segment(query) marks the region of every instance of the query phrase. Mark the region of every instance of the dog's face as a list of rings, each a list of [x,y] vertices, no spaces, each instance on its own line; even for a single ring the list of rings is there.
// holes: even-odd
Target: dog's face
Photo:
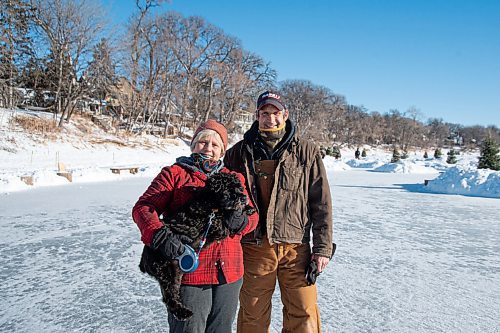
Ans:
[[[229,210],[242,209],[247,203],[247,197],[244,193],[243,187],[238,178],[234,174],[224,173],[218,173],[209,178],[207,181],[204,189],[217,207],[221,208],[223,210]]]

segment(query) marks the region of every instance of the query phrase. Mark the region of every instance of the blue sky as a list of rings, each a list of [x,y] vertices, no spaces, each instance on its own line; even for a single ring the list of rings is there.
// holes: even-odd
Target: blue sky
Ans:
[[[459,0],[421,0],[417,1],[399,0],[346,0],[286,1],[175,0],[162,5],[162,10],[174,10],[186,16],[202,16],[209,22],[221,28],[228,34],[240,39],[244,48],[261,56],[278,72],[278,79],[306,79],[329,88],[334,92],[345,96],[348,103],[364,107],[369,111],[386,112],[393,108],[403,112],[414,106],[422,113],[422,122],[429,118],[441,118],[445,121],[467,125],[500,125],[500,1],[490,0],[465,1]],[[135,0],[101,0],[115,22],[124,22],[134,8]]]

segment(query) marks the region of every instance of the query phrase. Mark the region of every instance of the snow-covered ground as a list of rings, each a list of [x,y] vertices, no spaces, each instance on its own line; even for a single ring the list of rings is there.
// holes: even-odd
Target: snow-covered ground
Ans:
[[[0,332],[162,332],[168,325],[156,283],[139,272],[137,265],[142,247],[138,231],[130,216],[131,207],[163,165],[170,165],[177,156],[188,154],[189,150],[185,142],[159,141],[153,138],[142,139],[107,137],[105,133],[93,133],[94,143],[67,134],[64,140],[47,144],[32,136],[27,136],[6,121],[8,115],[0,109],[0,295]],[[477,153],[459,155],[457,165],[452,166],[439,159],[422,159],[423,152],[412,153],[406,161],[390,164],[390,151],[370,150],[367,159],[352,160],[353,151],[343,150],[341,160],[325,157],[333,197],[335,242],[339,245],[335,258],[318,280],[319,302],[324,332],[499,332],[500,326],[497,316],[500,311],[500,181],[499,172],[475,169]],[[277,289],[273,304],[272,333],[281,331],[281,308]],[[110,166],[138,166],[138,174],[112,174]],[[57,175],[57,162],[63,162],[73,175],[73,183]],[[33,175],[34,185],[27,185],[19,180],[22,175]]]
[[[119,180],[133,176],[126,172],[115,174],[111,173],[110,167],[135,166],[140,168],[138,176],[151,177],[157,174],[162,166],[174,162],[176,157],[189,152],[187,144],[180,140],[159,139],[154,137],[143,137],[139,138],[112,136],[95,127],[89,127],[87,120],[77,118],[73,123],[66,125],[62,133],[58,134],[60,138],[56,141],[50,141],[34,135],[27,134],[8,121],[14,116],[21,116],[32,115],[42,118],[52,117],[47,113],[34,112],[21,110],[11,111],[4,111],[0,108],[0,193],[11,192],[46,186],[64,185],[69,183],[67,179],[57,175],[61,162],[67,171],[71,171],[73,183],[80,183]],[[33,185],[28,185],[21,181],[22,176],[32,177]]]

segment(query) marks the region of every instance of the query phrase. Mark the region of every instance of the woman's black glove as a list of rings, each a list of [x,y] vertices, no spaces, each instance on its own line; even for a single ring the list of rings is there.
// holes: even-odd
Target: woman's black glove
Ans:
[[[184,252],[185,248],[183,243],[190,243],[193,241],[189,237],[182,235],[178,235],[171,232],[167,227],[163,227],[154,233],[153,239],[151,244],[151,248],[160,252],[165,258],[169,259],[173,259],[179,256]]]
[[[231,234],[235,234],[239,233],[245,228],[248,223],[248,217],[246,213],[240,210],[233,210],[231,211],[225,212],[224,217],[224,222],[229,230]]]

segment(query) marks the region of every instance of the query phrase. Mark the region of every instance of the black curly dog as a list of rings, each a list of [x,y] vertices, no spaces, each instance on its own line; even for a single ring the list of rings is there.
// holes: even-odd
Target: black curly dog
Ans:
[[[212,224],[208,232],[204,248],[214,241],[225,239],[230,233],[223,220],[224,213],[231,210],[242,210],[248,215],[254,214],[255,209],[247,205],[247,197],[244,193],[244,189],[236,175],[228,173],[217,173],[209,178],[204,187],[200,189],[198,195],[177,211],[175,215],[164,219],[164,223],[168,226],[173,233],[187,236],[193,240],[190,247],[197,250],[203,237],[211,213],[216,212],[212,220]],[[165,258],[157,251],[152,250],[149,246],[144,246],[139,267],[142,272],[150,275],[158,281],[162,289],[163,301],[171,313],[179,320],[185,320],[191,317],[193,312],[182,304],[180,296],[180,289],[182,277],[184,273],[180,270],[178,260],[170,260]]]

